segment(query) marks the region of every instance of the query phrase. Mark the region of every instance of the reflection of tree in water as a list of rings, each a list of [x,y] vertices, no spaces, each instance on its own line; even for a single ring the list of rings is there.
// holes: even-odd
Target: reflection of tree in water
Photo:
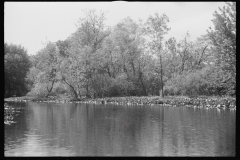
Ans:
[[[138,151],[138,145],[136,144],[136,140],[138,132],[140,132],[141,122],[143,118],[142,111],[138,108],[134,107],[128,106],[127,110],[122,106],[117,106],[105,105],[104,107],[100,105],[95,105],[95,107],[89,107],[88,112],[92,112],[88,117],[87,126],[90,126],[87,131],[88,135],[88,143],[89,147],[93,147],[97,153],[95,154],[102,155],[106,154],[109,155],[137,155]]]
[[[120,115],[122,116],[121,118],[123,121],[119,124],[121,128],[121,131],[124,136],[122,136],[122,151],[123,155],[139,155],[139,148],[140,144],[138,143],[141,138],[140,136],[141,132],[141,125],[146,117],[144,114],[143,108],[132,107],[134,108],[129,107],[127,110],[123,110],[123,114]]]
[[[192,120],[189,114],[192,110],[187,110],[186,108],[182,108],[178,111],[180,111],[180,118],[179,116],[180,120],[180,124],[181,128],[180,127],[181,131],[181,134],[183,138],[182,139],[185,151],[187,154],[190,153],[191,147],[194,147],[190,145],[194,144],[193,143],[194,139],[194,128],[197,127],[192,125],[193,121],[193,118]]]
[[[171,137],[173,146],[176,148],[175,152],[179,154],[191,155],[193,154],[200,155],[204,152],[204,156],[219,155],[233,155],[230,153],[234,152],[231,144],[234,144],[235,140],[231,142],[231,137],[236,134],[233,133],[234,127],[231,122],[229,114],[224,115],[224,113],[228,112],[227,110],[223,112],[223,111],[219,114],[216,109],[202,109],[196,108],[198,109],[190,108],[178,108],[180,109],[175,109],[169,114],[172,115],[172,119],[167,119],[167,121],[170,125],[167,127],[171,129]],[[179,133],[175,134],[177,127]]]
[[[221,146],[216,144],[214,146],[215,141],[221,141],[222,145],[226,144],[227,136],[231,137],[232,129],[230,126],[228,133],[224,132],[220,133],[222,129],[227,130],[222,126],[229,125],[225,123],[220,123],[225,120],[229,124],[229,120],[223,118],[219,124],[219,120],[214,111],[216,110],[195,110],[192,108],[162,108],[162,110],[158,108],[147,109],[141,108],[132,108],[128,105],[127,109],[122,108],[95,108],[96,113],[95,116],[95,128],[102,128],[104,130],[102,134],[107,136],[99,136],[104,138],[96,140],[100,143],[105,143],[109,145],[109,147],[98,148],[95,150],[101,150],[101,154],[108,153],[117,153],[117,155],[138,155],[143,154],[174,155],[183,155],[200,154],[204,152],[208,155],[212,155],[217,146]],[[219,137],[222,133],[224,140],[214,140],[215,136]],[[226,147],[230,145],[228,144],[222,149],[228,150]],[[221,125],[217,129],[216,125]],[[219,132],[213,134],[213,131]],[[158,132],[155,132],[157,128]],[[156,149],[156,145],[158,145]]]
[[[161,127],[161,137],[159,141],[160,141],[159,144],[159,148],[160,152],[159,152],[161,156],[164,156],[163,150],[164,148],[163,149],[164,145],[164,110],[161,106],[160,110],[161,116],[160,115],[161,121],[160,122],[162,123],[159,123],[159,130]]]
[[[230,114],[231,111],[227,110],[223,111],[221,111],[221,122],[216,124],[216,129],[214,132],[214,138],[215,148],[214,152],[216,155],[223,156],[235,156],[236,154],[236,114]]]
[[[174,155],[175,154],[178,152],[179,144],[178,134],[179,129],[178,128],[180,127],[178,123],[179,121],[179,113],[175,110],[178,110],[178,108],[165,108],[163,109],[167,111],[165,112],[167,116],[165,116],[165,121],[167,125],[167,129],[169,130],[169,134],[170,142],[169,142],[171,145],[170,149],[169,147],[167,151],[171,153],[171,149]]]
[[[86,134],[85,133],[86,143],[86,148],[92,149],[95,155],[133,155],[138,156],[147,154],[152,153],[156,155],[163,155],[164,137],[164,114],[159,107],[152,107],[152,109],[149,109],[150,106],[125,106],[103,105],[105,106],[97,105],[88,105],[83,112],[87,115]]]
[[[58,145],[59,146],[64,146],[65,141],[61,140],[68,138],[63,136],[65,133],[68,137],[69,134],[66,134],[71,131],[69,127],[71,126],[69,125],[74,113],[76,114],[76,108],[71,106],[71,104],[63,104],[65,105],[50,103],[32,103],[32,105],[31,110],[33,114],[30,115],[30,117],[31,121],[27,121],[29,128],[34,128],[36,129],[36,133],[48,139],[48,142],[50,146]]]
[[[27,114],[25,109],[28,108],[28,104],[27,103],[17,102],[8,102],[7,105],[11,106],[15,111],[13,114],[13,119],[15,123],[11,123],[11,125],[5,125],[4,128],[4,133],[5,131],[4,137],[5,135],[4,142],[5,144],[3,145],[7,148],[10,147],[11,149],[14,148],[19,145],[20,146],[22,146],[22,143],[26,137],[26,132],[28,129],[26,123],[25,118]]]

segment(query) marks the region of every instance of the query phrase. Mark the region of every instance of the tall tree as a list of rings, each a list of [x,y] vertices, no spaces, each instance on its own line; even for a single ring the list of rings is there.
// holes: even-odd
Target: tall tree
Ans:
[[[35,82],[33,90],[36,94],[40,94],[44,96],[48,97],[52,91],[54,87],[54,84],[59,80],[58,73],[58,58],[57,60],[58,50],[56,44],[51,42],[48,42],[44,48],[40,50],[34,58],[35,65],[31,68],[29,75],[30,77],[34,75],[35,79]]]
[[[108,36],[109,32],[107,28],[104,23],[105,19],[105,17],[104,12],[97,16],[96,10],[89,10],[85,12],[85,16],[84,18],[80,18],[77,27],[77,31],[72,34],[69,38],[69,40],[71,44],[69,50],[70,55],[71,55],[69,60],[71,61],[75,61],[76,66],[74,67],[78,67],[81,66],[81,72],[79,72],[79,68],[75,70],[71,70],[71,71],[75,71],[79,73],[83,79],[79,81],[79,85],[85,88],[85,95],[88,97],[92,96],[91,90],[92,91],[93,90],[94,76],[97,72],[98,69],[96,63],[98,63],[97,59],[99,52],[99,51],[102,47],[102,44],[105,38]],[[76,75],[78,74],[72,73]]]
[[[27,87],[27,83],[25,79],[27,73],[30,67],[30,64],[29,57],[27,54],[27,50],[23,47],[19,45],[11,44],[4,43],[4,59],[5,87],[4,96],[7,97],[15,95],[18,96],[22,96],[26,94],[28,90]]]
[[[162,63],[163,51],[163,37],[170,29],[169,27],[168,29],[167,22],[169,22],[169,21],[168,17],[164,14],[160,16],[159,17],[158,13],[155,13],[155,15],[148,18],[146,24],[146,32],[147,34],[150,38],[150,44],[149,42],[150,48],[156,53],[154,54],[158,54],[159,58],[160,68],[160,82],[161,88],[159,92],[161,97],[164,97],[163,90],[163,67]]]
[[[227,74],[229,73],[229,75],[223,82],[229,93],[230,94],[235,94],[236,86],[236,3],[234,2],[226,2],[227,5],[222,8],[219,8],[219,12],[215,11],[213,15],[214,19],[212,20],[214,25],[214,29],[212,29],[208,30],[208,35],[211,40],[213,45],[216,47],[217,52],[216,56],[217,62],[217,64],[215,64]]]

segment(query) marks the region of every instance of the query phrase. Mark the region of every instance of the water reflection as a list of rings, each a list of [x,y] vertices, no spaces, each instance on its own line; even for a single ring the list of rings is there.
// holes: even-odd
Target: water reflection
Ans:
[[[209,110],[197,108],[175,107],[143,106],[126,106],[108,105],[70,104],[38,103],[29,102],[27,103],[14,103],[13,107],[21,108],[21,111],[16,119],[17,123],[5,127],[5,156],[235,156],[235,124],[236,113],[232,111],[226,110],[209,109]]]

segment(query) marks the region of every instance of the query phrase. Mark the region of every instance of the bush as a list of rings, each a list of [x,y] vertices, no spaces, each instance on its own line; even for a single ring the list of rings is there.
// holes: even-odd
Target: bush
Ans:
[[[54,93],[57,95],[60,94],[64,94],[68,92],[68,90],[66,86],[67,85],[62,84],[64,83],[59,82],[57,83],[56,83],[54,87],[53,92]]]
[[[230,79],[228,73],[225,73],[223,70],[211,67],[204,67],[206,68],[192,72],[186,72],[180,75],[176,75],[166,82],[164,89],[164,93],[167,95],[180,95],[178,94],[185,95],[234,95],[236,87],[235,82],[234,80]]]
[[[29,96],[44,97],[47,95],[47,91],[45,86],[42,84],[38,83],[36,84],[35,84],[33,88],[31,90],[27,95]]]

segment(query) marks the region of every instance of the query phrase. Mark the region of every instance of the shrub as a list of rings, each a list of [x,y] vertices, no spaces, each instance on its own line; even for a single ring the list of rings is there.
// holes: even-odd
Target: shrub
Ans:
[[[47,95],[47,91],[45,86],[42,84],[38,83],[34,85],[34,86],[31,90],[27,95],[32,96],[41,97],[45,97]]]

